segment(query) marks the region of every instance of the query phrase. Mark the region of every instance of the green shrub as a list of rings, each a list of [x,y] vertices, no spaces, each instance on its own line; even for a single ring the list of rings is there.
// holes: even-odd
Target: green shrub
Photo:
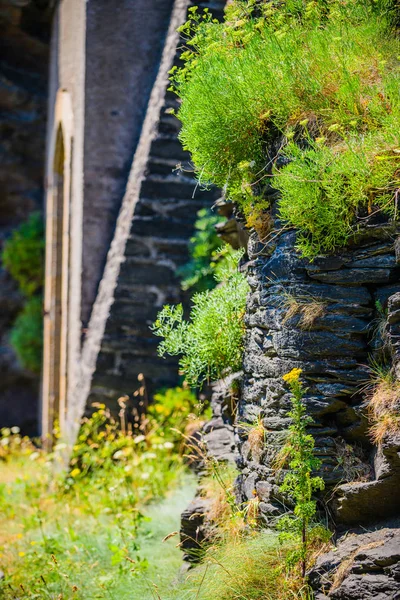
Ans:
[[[187,50],[184,54],[185,67],[171,71],[173,87],[183,100],[178,115],[182,122],[181,141],[191,153],[200,182],[226,186],[228,197],[237,202],[250,222],[269,207],[264,192],[270,184],[282,193],[281,215],[301,232],[300,247],[310,258],[320,251],[329,251],[346,243],[359,213],[380,210],[393,214],[399,180],[400,105],[399,72],[400,39],[391,31],[392,2],[367,0],[342,1],[274,0],[265,3],[236,1],[227,7],[225,23],[216,23],[206,12],[202,17],[193,9],[189,22],[180,29],[187,40]],[[282,152],[291,159],[290,165],[279,160],[280,170],[275,167],[278,154]]]
[[[347,148],[336,148],[312,142],[307,150],[302,150],[293,142],[288,144],[285,149],[285,155],[291,158],[291,163],[275,175],[274,186],[282,192],[279,207],[281,217],[299,229],[298,246],[304,256],[312,258],[318,253],[332,252],[339,246],[344,246],[355,231],[355,221],[357,217],[365,218],[369,213],[382,211],[389,216],[395,216],[397,202],[394,201],[400,182],[400,149],[396,152],[395,147],[399,140],[396,136],[396,126],[389,132],[376,132],[365,135],[361,140],[355,136],[347,139]]]
[[[202,291],[209,289],[215,286],[214,271],[219,258],[218,251],[221,245],[221,240],[217,235],[214,226],[224,220],[221,216],[215,215],[208,209],[202,209],[197,214],[197,219],[195,223],[195,234],[190,240],[189,250],[190,256],[190,261],[183,266],[178,273],[182,278],[181,286],[183,290]]]
[[[2,257],[4,266],[11,275],[18,283],[23,294],[29,297],[40,291],[43,286],[44,278],[44,248],[45,248],[43,219],[40,213],[36,212],[30,215],[29,219],[14,231],[10,239],[5,242]]]
[[[10,341],[23,367],[35,373],[39,374],[41,370],[43,345],[43,309],[41,296],[33,296],[27,300],[22,311],[17,317],[10,334]]]
[[[237,270],[238,262],[243,253],[238,250],[229,256],[217,275],[219,283],[215,289],[196,294],[192,298],[192,306],[189,322],[184,319],[182,305],[172,306],[164,306],[153,326],[154,333],[164,339],[159,346],[159,354],[181,355],[180,368],[187,382],[191,385],[201,384],[205,381],[215,380],[226,374],[231,373],[241,368],[242,350],[242,341],[244,330],[243,319],[248,286],[245,276]]]

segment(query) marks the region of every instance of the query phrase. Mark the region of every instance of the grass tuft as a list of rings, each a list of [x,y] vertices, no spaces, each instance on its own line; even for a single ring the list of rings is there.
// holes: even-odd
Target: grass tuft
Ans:
[[[395,377],[391,370],[380,369],[375,372],[372,381],[372,388],[366,403],[368,414],[371,422],[370,435],[375,444],[380,444],[388,437],[400,434],[400,382]]]

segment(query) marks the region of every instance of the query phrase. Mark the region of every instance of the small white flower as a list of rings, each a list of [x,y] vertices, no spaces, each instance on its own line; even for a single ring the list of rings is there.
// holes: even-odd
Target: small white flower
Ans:
[[[166,449],[170,449],[174,448],[174,444],[171,442],[165,442],[164,444],[164,448]]]
[[[113,456],[114,459],[118,459],[124,456],[124,454],[122,450],[119,450],[115,452]]]
[[[157,454],[155,453],[149,452],[142,454],[143,459],[155,459],[157,458]]]
[[[2,446],[6,446],[9,445],[9,438],[7,437],[3,437],[5,438],[2,438],[0,442]]]
[[[15,426],[11,428],[11,432],[12,434],[16,434],[20,433],[20,428],[16,426]]]
[[[145,440],[146,439],[144,435],[140,435],[136,436],[133,440],[134,442],[138,444],[139,443]]]
[[[38,452],[33,452],[29,457],[29,458],[31,461],[35,461],[40,455],[40,453]]]
[[[148,479],[150,475],[148,472],[144,472],[143,474],[142,472],[141,478],[144,480]]]
[[[55,445],[54,448],[55,451],[62,450],[66,448],[67,448],[67,444],[65,443],[59,443]]]

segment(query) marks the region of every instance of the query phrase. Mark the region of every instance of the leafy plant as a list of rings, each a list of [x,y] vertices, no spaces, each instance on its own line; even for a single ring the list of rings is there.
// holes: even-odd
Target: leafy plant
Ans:
[[[189,385],[200,385],[205,381],[214,380],[241,368],[242,350],[242,342],[244,330],[243,318],[248,287],[245,276],[236,269],[243,252],[237,250],[229,256],[220,271],[216,276],[219,283],[215,289],[196,294],[192,298],[192,307],[189,321],[184,319],[182,305],[172,306],[167,305],[160,311],[152,329],[156,335],[164,338],[159,347],[159,354],[181,355],[180,368]]]
[[[304,389],[300,381],[301,369],[294,369],[289,373],[283,376],[284,381],[288,384],[292,393],[292,408],[288,415],[292,420],[287,441],[281,452],[280,458],[283,463],[288,465],[289,470],[286,474],[280,489],[290,497],[294,503],[293,514],[284,515],[279,522],[279,527],[283,533],[284,538],[300,540],[300,547],[295,549],[289,556],[290,563],[300,562],[302,579],[305,578],[310,546],[315,539],[323,536],[328,539],[326,530],[319,525],[314,524],[316,512],[316,502],[313,498],[313,493],[317,490],[323,490],[325,486],[321,477],[313,476],[313,472],[320,466],[320,461],[314,455],[314,437],[307,433],[307,427],[313,420],[307,414],[306,408],[302,400],[304,395]]]
[[[21,364],[27,369],[35,373],[39,374],[41,370],[43,346],[43,334],[42,329],[43,315],[42,296],[33,296],[27,300],[21,312],[17,317],[12,328],[10,335],[10,340]]]
[[[221,248],[221,240],[217,235],[215,229],[215,225],[223,221],[222,217],[215,215],[208,209],[201,209],[197,214],[197,219],[195,223],[195,235],[190,239],[189,250],[191,260],[180,269],[178,274],[183,278],[181,284],[183,290],[202,291],[213,288],[215,284],[214,272],[221,253],[217,251]]]
[[[36,212],[30,215],[29,219],[18,228],[6,242],[3,249],[2,258],[4,266],[18,283],[20,290],[26,298],[23,309],[17,317],[10,334],[10,341],[23,367],[35,373],[40,373],[42,361],[43,333],[42,329],[43,313],[41,293],[44,281],[44,248],[45,248],[43,219],[40,213]]]
[[[35,212],[30,215],[29,219],[18,228],[14,230],[11,237],[5,242],[2,255],[3,265],[11,275],[18,282],[21,292],[28,297],[40,292],[44,281],[44,248],[45,248],[43,219],[40,213]]]
[[[353,2],[295,0],[262,2],[237,0],[227,5],[225,22],[217,23],[206,11],[202,16],[193,8],[189,20],[181,29],[187,48],[183,55],[184,68],[171,70],[172,87],[183,100],[178,115],[182,122],[181,142],[191,153],[201,183],[212,182],[226,189],[228,197],[238,203],[250,224],[258,223],[269,206],[268,193],[279,190],[281,197],[279,204],[281,217],[300,231],[299,248],[309,259],[322,252],[329,252],[346,244],[360,222],[368,215],[381,212],[393,218],[398,216],[400,114],[398,57],[400,53],[400,39],[392,33],[396,3],[383,0],[357,0]]]

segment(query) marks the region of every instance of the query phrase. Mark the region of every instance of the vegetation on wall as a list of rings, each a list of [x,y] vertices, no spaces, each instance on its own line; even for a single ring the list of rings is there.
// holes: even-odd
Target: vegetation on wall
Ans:
[[[301,568],[301,578],[305,578],[310,559],[310,550],[313,544],[329,540],[330,534],[321,525],[316,522],[316,501],[314,497],[314,491],[323,490],[325,486],[322,478],[314,475],[315,471],[321,466],[321,462],[314,454],[314,437],[306,430],[313,421],[308,415],[303,400],[305,390],[300,380],[301,369],[294,369],[283,377],[284,381],[288,384],[292,394],[291,400],[292,408],[288,415],[292,420],[287,441],[281,452],[280,458],[281,464],[286,466],[288,470],[285,475],[280,490],[290,498],[294,504],[293,513],[285,515],[281,518],[278,525],[285,538],[294,540],[297,548],[288,555],[289,562],[292,566],[299,563]]]
[[[190,260],[178,271],[178,275],[182,278],[181,285],[183,290],[189,290],[192,292],[198,292],[215,287],[215,280],[214,273],[221,256],[225,252],[221,247],[221,241],[215,230],[215,225],[223,221],[223,218],[212,213],[210,209],[201,209],[197,214],[197,219],[195,223],[195,233],[190,240],[189,247]],[[225,245],[225,249],[229,248]]]
[[[227,6],[225,22],[219,24],[206,12],[202,15],[192,8],[190,20],[181,28],[188,50],[183,54],[184,68],[171,70],[172,87],[183,100],[178,115],[182,123],[181,141],[191,154],[200,181],[225,187],[228,197],[239,204],[250,224],[269,208],[268,195],[275,189],[280,191],[279,212],[285,221],[299,230],[298,246],[308,258],[344,245],[367,215],[382,213],[396,219],[398,215],[397,204],[400,181],[400,128],[399,67],[400,41],[393,31],[392,19],[396,3],[385,0],[326,1],[290,0],[265,2],[236,0]]]
[[[40,213],[36,212],[30,215],[29,219],[13,232],[12,236],[5,243],[2,255],[2,259],[4,266],[17,283],[21,292],[26,298],[22,311],[17,317],[10,334],[10,341],[23,367],[35,373],[40,373],[42,358],[42,323],[43,319],[42,298],[42,289],[44,281],[44,248],[45,248],[43,219]]]
[[[189,320],[185,320],[182,305],[172,306],[166,305],[159,313],[153,327],[154,334],[165,339],[159,344],[159,355],[180,355],[180,369],[189,385],[200,385],[205,381],[212,381],[241,369],[244,326],[243,319],[248,288],[246,278],[238,269],[238,263],[243,254],[243,251],[232,251],[226,258],[216,274],[218,284],[214,289],[195,294],[192,299],[192,306]]]
[[[398,435],[400,431],[400,382],[396,377],[390,368],[376,364],[373,368],[371,381],[367,395],[366,406],[369,419],[371,424],[370,433],[372,441],[376,444],[380,444],[386,439],[391,436]]]

